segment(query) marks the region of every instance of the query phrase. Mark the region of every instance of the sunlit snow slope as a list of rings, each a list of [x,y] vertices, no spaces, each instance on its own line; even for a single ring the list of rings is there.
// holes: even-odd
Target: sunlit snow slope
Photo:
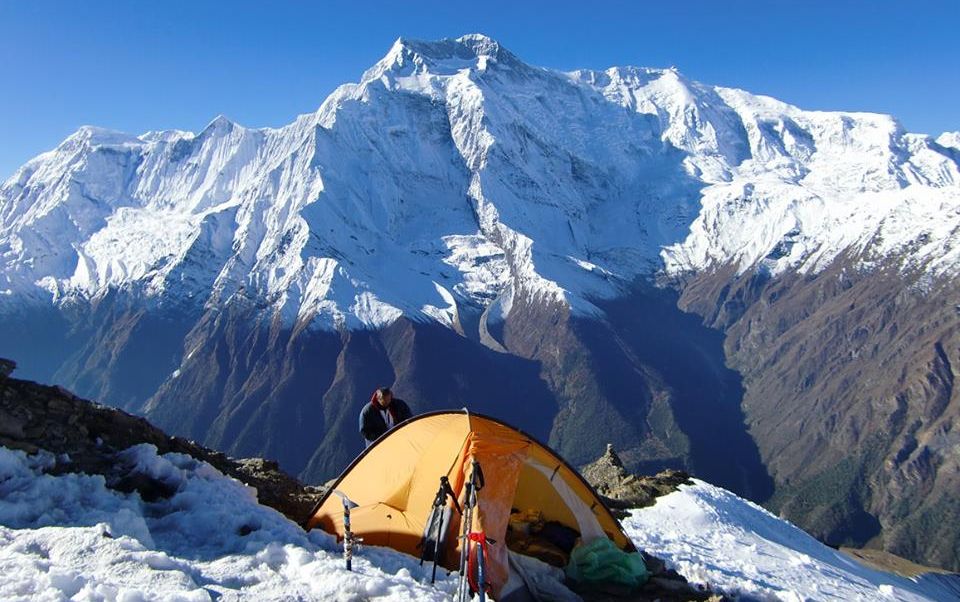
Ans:
[[[960,582],[926,575],[911,579],[865,567],[848,556],[822,544],[800,529],[730,492],[701,481],[695,481],[693,485],[683,485],[678,491],[659,498],[654,506],[634,511],[624,524],[625,529],[638,546],[666,559],[668,564],[692,581],[746,599],[795,601],[812,600],[949,600],[960,598]]]

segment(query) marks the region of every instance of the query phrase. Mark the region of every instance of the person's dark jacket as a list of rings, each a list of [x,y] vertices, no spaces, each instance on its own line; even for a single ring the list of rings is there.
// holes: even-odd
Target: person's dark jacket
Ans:
[[[376,440],[388,430],[387,425],[381,414],[380,407],[377,401],[374,399],[365,405],[359,416],[359,428],[360,432],[368,444]],[[408,405],[401,399],[393,398],[391,404],[386,408],[390,411],[395,426],[412,417],[412,413]]]

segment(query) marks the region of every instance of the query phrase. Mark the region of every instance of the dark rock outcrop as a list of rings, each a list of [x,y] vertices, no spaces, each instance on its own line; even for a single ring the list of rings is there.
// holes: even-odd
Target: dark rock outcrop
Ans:
[[[162,484],[140,476],[131,476],[118,469],[116,454],[134,445],[145,443],[156,446],[159,453],[175,452],[189,455],[212,465],[222,472],[256,489],[260,503],[274,508],[298,523],[303,522],[319,498],[321,490],[305,486],[278,468],[277,463],[259,458],[237,460],[179,437],[170,437],[144,419],[82,399],[59,386],[47,386],[8,377],[0,380],[0,445],[33,453],[42,450],[69,457],[68,461],[57,463],[55,469],[60,472],[79,472],[104,475],[112,487],[124,491],[138,491],[146,501],[167,495]]]
[[[625,514],[626,509],[646,507],[654,504],[657,497],[673,492],[682,484],[691,484],[689,475],[683,471],[665,470],[653,476],[638,476],[627,471],[612,445],[608,444],[605,453],[594,462],[582,468],[581,473],[603,498],[606,504],[616,513]]]

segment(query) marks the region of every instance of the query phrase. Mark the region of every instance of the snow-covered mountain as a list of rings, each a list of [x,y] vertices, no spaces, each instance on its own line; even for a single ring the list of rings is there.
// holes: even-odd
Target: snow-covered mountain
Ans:
[[[551,297],[590,312],[590,297],[615,295],[639,276],[696,272],[734,262],[741,273],[761,263],[771,270],[818,271],[851,247],[943,275],[957,271],[960,175],[955,137],[910,135],[891,117],[876,114],[812,112],[742,91],[694,83],[674,70],[626,68],[564,73],[528,66],[490,39],[477,35],[431,43],[401,40],[355,84],[342,86],[315,112],[279,129],[247,129],[219,116],[199,133],[168,131],[131,136],[87,126],[23,167],[0,188],[0,248],[4,294],[62,303],[72,297],[97,298],[113,287],[134,291],[146,298],[221,305],[240,295],[259,300],[287,321],[323,328],[382,327],[402,315],[454,325],[463,307],[509,311],[514,294]]]
[[[564,73],[530,66],[485,36],[433,42],[400,40],[354,84],[341,86],[313,112],[280,129],[248,129],[219,116],[199,133],[164,131],[135,136],[86,127],[18,170],[0,189],[0,353],[19,359],[25,375],[60,382],[85,395],[147,414],[164,428],[233,452],[274,457],[290,470],[315,481],[334,475],[359,450],[355,414],[374,386],[390,384],[418,410],[466,406],[505,418],[548,441],[573,462],[587,462],[612,441],[632,468],[677,466],[770,506],[831,543],[863,543],[881,534],[888,549],[928,563],[958,568],[960,532],[939,519],[959,510],[960,458],[956,454],[960,393],[953,385],[960,356],[956,277],[960,264],[960,134],[912,135],[885,114],[805,111],[770,98],[690,81],[673,69],[618,68]]]

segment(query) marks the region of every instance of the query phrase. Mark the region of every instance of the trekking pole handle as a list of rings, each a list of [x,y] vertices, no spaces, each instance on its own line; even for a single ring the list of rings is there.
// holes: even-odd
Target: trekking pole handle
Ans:
[[[480,464],[474,459],[472,467],[472,476],[471,478],[473,482],[475,491],[479,491],[484,487],[485,483],[484,476]]]
[[[451,486],[448,477],[444,476],[440,478],[441,482],[441,489],[443,492],[444,496],[449,496],[452,501],[457,512],[461,515],[463,514],[462,510],[457,500],[456,495]]]

